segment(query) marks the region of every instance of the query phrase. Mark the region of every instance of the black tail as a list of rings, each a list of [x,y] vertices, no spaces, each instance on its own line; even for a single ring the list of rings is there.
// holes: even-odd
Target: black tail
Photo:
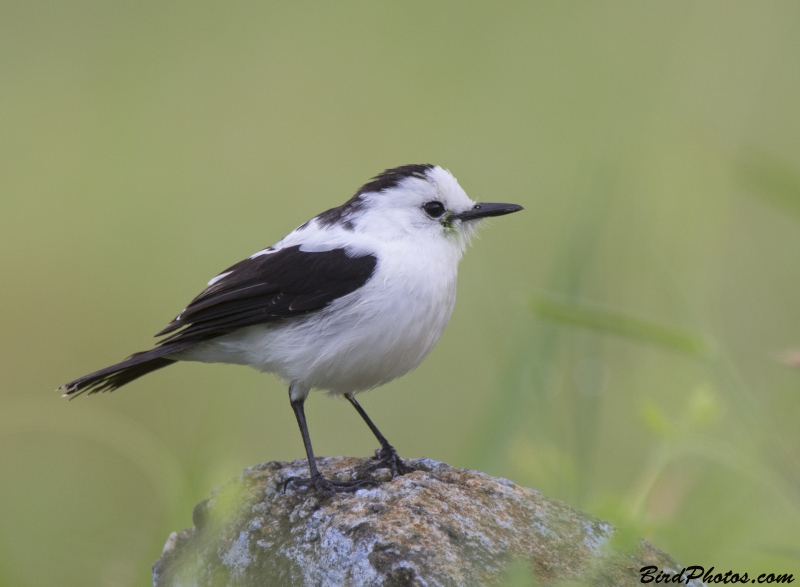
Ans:
[[[84,376],[60,387],[58,391],[64,391],[63,397],[73,398],[85,393],[91,394],[108,391],[112,391],[144,375],[172,364],[177,361],[166,356],[194,345],[195,343],[181,345],[166,345],[132,355],[125,360],[119,363]]]

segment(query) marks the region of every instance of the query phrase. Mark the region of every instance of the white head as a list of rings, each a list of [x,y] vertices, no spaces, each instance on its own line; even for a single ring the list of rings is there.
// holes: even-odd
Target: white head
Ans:
[[[321,226],[339,226],[349,231],[366,235],[385,241],[411,239],[420,242],[447,239],[463,251],[480,220],[486,217],[503,215],[522,210],[521,206],[510,204],[479,204],[470,199],[450,172],[440,167],[426,164],[404,166],[386,170],[361,187],[355,195],[343,205],[320,214],[315,220]]]

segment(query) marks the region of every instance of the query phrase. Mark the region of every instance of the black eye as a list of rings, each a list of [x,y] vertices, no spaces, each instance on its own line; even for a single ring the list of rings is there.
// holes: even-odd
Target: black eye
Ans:
[[[428,215],[434,218],[440,217],[445,211],[445,206],[441,202],[437,201],[432,201],[423,205],[423,208]]]

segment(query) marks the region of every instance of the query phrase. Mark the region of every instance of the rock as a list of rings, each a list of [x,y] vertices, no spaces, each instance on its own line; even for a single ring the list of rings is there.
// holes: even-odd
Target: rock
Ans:
[[[673,570],[681,568],[668,556],[642,540],[631,553],[614,553],[608,544],[614,530],[612,526],[531,489],[522,488],[509,481],[425,459],[408,461],[417,471],[356,493],[322,497],[314,490],[291,483],[284,493],[283,484],[290,477],[308,475],[304,459],[289,463],[272,462],[249,468],[194,509],[194,528],[170,535],[160,559],[152,567],[155,587],[258,586],[372,587],[504,585],[508,565],[526,565],[541,585],[571,581],[589,585],[641,585],[639,569],[647,565]],[[317,459],[324,476],[349,481],[362,474],[372,460],[339,457]]]

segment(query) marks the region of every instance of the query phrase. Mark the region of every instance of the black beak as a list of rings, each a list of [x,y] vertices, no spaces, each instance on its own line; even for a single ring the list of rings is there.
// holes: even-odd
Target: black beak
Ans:
[[[475,220],[488,217],[497,216],[501,216],[523,210],[522,206],[514,204],[500,203],[481,203],[475,205],[472,209],[452,216],[451,219],[457,219],[465,221]]]

